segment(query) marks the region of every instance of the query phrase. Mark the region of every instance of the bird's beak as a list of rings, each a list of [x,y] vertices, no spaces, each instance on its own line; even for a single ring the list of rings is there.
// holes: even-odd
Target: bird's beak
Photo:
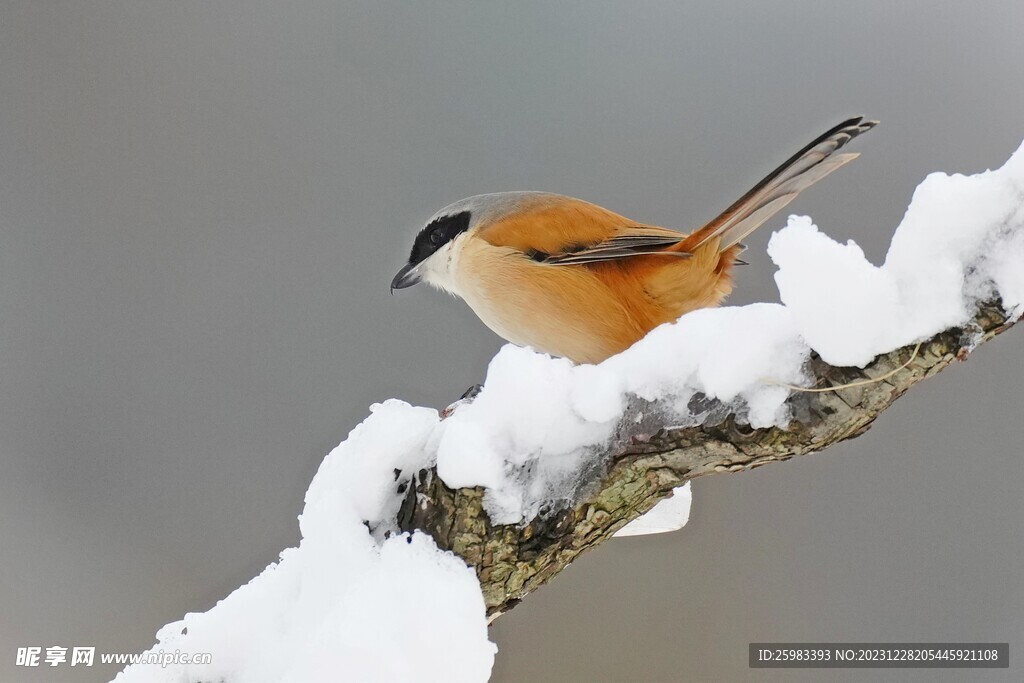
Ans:
[[[421,264],[408,264],[401,268],[394,278],[391,284],[391,290],[407,288],[416,284],[421,281],[421,275],[418,271]]]

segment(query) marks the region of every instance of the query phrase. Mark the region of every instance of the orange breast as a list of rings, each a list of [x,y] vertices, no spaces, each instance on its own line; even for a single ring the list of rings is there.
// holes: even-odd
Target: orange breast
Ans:
[[[522,247],[496,246],[482,239],[469,239],[460,256],[457,277],[459,293],[483,321],[500,336],[512,342],[583,363],[597,363],[631,346],[658,325],[673,321],[690,310],[718,305],[731,289],[730,269],[734,250],[719,254],[717,243],[705,245],[689,259],[670,256],[640,256],[589,265],[549,265],[535,262],[523,254]]]

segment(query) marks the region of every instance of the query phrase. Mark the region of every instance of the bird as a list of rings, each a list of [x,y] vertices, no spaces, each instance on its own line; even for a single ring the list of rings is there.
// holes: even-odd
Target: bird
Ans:
[[[692,310],[718,306],[732,291],[734,266],[745,263],[737,257],[746,248],[741,241],[793,200],[802,191],[860,155],[856,153],[836,154],[851,140],[879,123],[856,115],[830,128],[781,164],[710,222],[689,233],[634,221],[595,204],[576,198],[546,192],[516,191],[477,195],[455,202],[435,213],[416,236],[408,260],[391,282],[391,292],[423,282],[464,300],[486,326],[508,342],[580,364],[596,364],[627,349],[657,326],[675,321]]]

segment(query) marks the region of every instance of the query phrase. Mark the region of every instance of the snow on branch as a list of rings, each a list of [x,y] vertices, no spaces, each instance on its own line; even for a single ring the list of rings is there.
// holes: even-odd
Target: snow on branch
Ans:
[[[809,369],[815,387],[832,387],[897,372],[885,380],[835,392],[799,393],[787,400],[793,419],[784,427],[751,428],[731,414],[698,426],[680,427],[638,419],[650,406],[638,399],[627,410],[620,434],[624,438],[607,453],[608,467],[599,484],[586,491],[579,502],[551,514],[538,516],[525,524],[493,525],[486,512],[486,490],[480,487],[451,489],[434,469],[421,471],[417,486],[409,492],[401,520],[403,531],[426,531],[440,547],[454,552],[475,567],[492,621],[557,574],[582,553],[597,546],[674,493],[689,496],[689,491],[679,489],[692,479],[709,474],[740,471],[818,451],[864,433],[879,414],[916,383],[939,372],[955,359],[964,360],[972,349],[1013,325],[998,301],[982,305],[972,324],[940,333],[921,345],[917,354],[913,345],[877,357],[863,369],[835,367],[814,356]],[[682,509],[683,523],[688,512],[688,504]],[[704,408],[713,410],[714,400]]]
[[[836,243],[803,217],[794,217],[768,244],[782,303],[696,311],[655,330],[631,349],[598,365],[579,366],[508,345],[492,360],[482,392],[439,412],[393,400],[371,407],[372,414],[327,456],[307,492],[299,546],[205,613],[194,613],[159,630],[153,651],[211,652],[214,664],[128,668],[117,681],[256,681],[411,680],[486,681],[495,655],[485,626],[586,551],[620,532],[680,526],[688,513],[688,480],[707,474],[740,470],[817,451],[863,433],[877,416],[908,389],[1011,326],[1024,311],[1024,146],[1001,169],[971,176],[932,174],[919,186],[882,266],[871,265],[854,242]],[[824,393],[793,391],[789,385],[837,388]]]

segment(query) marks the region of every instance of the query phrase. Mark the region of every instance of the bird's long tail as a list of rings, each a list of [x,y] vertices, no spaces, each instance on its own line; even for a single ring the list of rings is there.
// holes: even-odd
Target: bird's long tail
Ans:
[[[858,153],[833,154],[852,139],[874,127],[879,122],[858,116],[842,122],[818,137],[769,174],[716,218],[687,237],[679,246],[679,251],[692,253],[699,247],[715,238],[719,239],[719,251],[725,251],[737,244],[793,200],[800,192],[857,157]]]

